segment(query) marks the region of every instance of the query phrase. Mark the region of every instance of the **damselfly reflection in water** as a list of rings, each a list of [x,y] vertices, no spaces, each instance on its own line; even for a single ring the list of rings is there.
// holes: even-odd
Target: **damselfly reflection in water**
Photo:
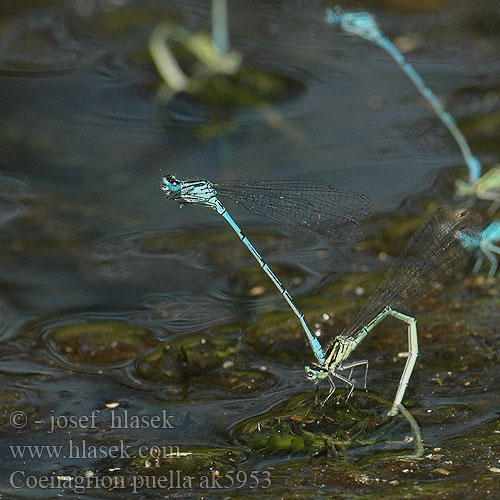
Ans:
[[[373,213],[373,206],[370,200],[363,195],[354,192],[337,189],[331,185],[312,181],[290,181],[230,182],[212,183],[205,180],[182,181],[171,175],[167,175],[163,180],[162,190],[166,193],[168,199],[178,201],[181,205],[190,204],[206,206],[213,209],[226,220],[272,281],[301,323],[313,351],[319,363],[326,362],[320,342],[312,332],[303,314],[280,281],[230,215],[218,197],[219,195],[233,200],[263,218],[289,226],[304,233],[321,237],[333,241],[353,241],[359,238],[361,234],[359,221]]]
[[[469,211],[461,211],[449,206],[443,206],[430,216],[414,234],[398,258],[393,269],[387,274],[383,282],[364,306],[355,314],[347,328],[326,347],[324,354],[325,361],[305,368],[308,378],[315,382],[327,378],[330,384],[330,391],[323,404],[330,398],[335,390],[334,378],[341,380],[349,387],[348,399],[354,390],[354,383],[351,379],[353,368],[360,366],[365,366],[365,389],[368,366],[368,360],[345,363],[349,356],[371,330],[387,316],[392,316],[408,324],[408,333],[409,353],[389,415],[395,415],[403,398],[411,376],[418,354],[417,322],[415,318],[407,314],[411,304],[423,298],[434,290],[440,288],[445,281],[455,275],[478,246],[481,239],[481,225],[477,215]],[[350,369],[349,377],[338,372]]]

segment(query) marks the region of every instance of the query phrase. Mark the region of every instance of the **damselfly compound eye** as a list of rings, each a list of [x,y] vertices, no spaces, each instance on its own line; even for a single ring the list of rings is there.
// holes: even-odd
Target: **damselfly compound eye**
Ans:
[[[175,192],[180,190],[182,185],[182,182],[172,175],[168,175],[162,178],[162,190],[168,192]]]

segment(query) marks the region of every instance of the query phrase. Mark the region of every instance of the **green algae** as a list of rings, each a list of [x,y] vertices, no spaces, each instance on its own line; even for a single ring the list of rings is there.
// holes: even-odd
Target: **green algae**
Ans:
[[[245,359],[241,344],[235,338],[210,335],[192,336],[186,339],[170,342],[161,346],[135,361],[133,369],[134,377],[146,383],[164,386],[173,394],[181,393],[187,398],[194,399],[219,397],[224,394],[228,396],[236,394],[253,394],[269,387],[273,382],[273,376],[265,371],[252,368]]]
[[[344,401],[343,391],[333,397],[332,402],[324,407],[320,406],[311,394],[299,394],[276,406],[264,414],[244,420],[235,426],[232,433],[240,442],[252,449],[261,453],[274,455],[279,454],[306,454],[312,456],[339,456],[352,449],[365,453],[364,447],[375,447],[380,450],[396,445],[396,436],[405,427],[404,432],[417,434],[416,439],[421,440],[419,425],[412,419],[409,426],[407,409],[396,418],[386,418],[390,403],[380,398],[357,392],[353,403]],[[326,394],[320,393],[318,398],[323,400]],[[403,439],[398,445],[404,443]]]
[[[196,98],[203,104],[215,108],[258,107],[275,101],[279,99],[284,99],[292,93],[298,93],[302,88],[298,83],[290,78],[264,71],[256,68],[244,67],[235,75],[215,75],[206,81],[197,93]]]
[[[498,478],[498,437],[499,427],[498,420],[482,425],[468,435],[447,440],[440,443],[439,447],[429,448],[423,460],[413,461],[398,461],[398,451],[379,451],[375,453],[343,455],[327,459],[289,460],[284,463],[275,464],[272,471],[274,492],[280,492],[270,498],[278,498],[293,485],[293,491],[298,491],[297,498],[311,498],[311,492],[315,492],[313,498],[336,498],[350,500],[359,498],[382,499],[398,499],[402,498],[419,499],[468,498],[496,498],[500,493]]]
[[[150,349],[158,343],[147,329],[129,324],[123,321],[89,321],[80,323],[67,324],[50,328],[45,332],[45,339],[55,354],[69,364],[99,367],[111,367],[120,366]]]

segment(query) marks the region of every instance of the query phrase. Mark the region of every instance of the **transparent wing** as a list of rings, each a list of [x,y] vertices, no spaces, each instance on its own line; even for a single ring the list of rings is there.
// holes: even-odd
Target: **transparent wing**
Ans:
[[[478,247],[481,237],[482,229],[479,216],[473,212],[461,210],[448,206],[443,206],[430,216],[413,235],[382,283],[362,308],[357,311],[342,335],[355,337],[359,330],[378,314],[384,307],[389,306],[400,312],[407,312],[411,305],[440,287],[467,263],[468,258]]]
[[[267,181],[255,182],[236,181],[213,184],[219,195],[230,199],[262,217],[271,221],[281,223],[301,232],[334,241],[353,241],[361,238],[361,230],[359,221],[373,214],[373,204],[366,196],[353,192],[338,189],[333,186],[324,183],[311,181]]]

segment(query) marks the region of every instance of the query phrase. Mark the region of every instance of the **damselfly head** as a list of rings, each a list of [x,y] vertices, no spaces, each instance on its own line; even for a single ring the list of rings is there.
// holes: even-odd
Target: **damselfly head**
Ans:
[[[168,199],[175,199],[180,191],[182,187],[182,181],[170,174],[162,178],[162,189],[166,194]]]
[[[308,380],[317,384],[320,380],[325,379],[328,375],[328,369],[320,365],[316,364],[312,364],[311,366],[305,366],[306,377]]]
[[[204,205],[216,209],[217,206],[216,201],[216,192],[212,184],[205,180],[186,180],[182,181],[170,174],[162,178],[162,189],[169,200],[175,200],[182,206],[186,204]]]

